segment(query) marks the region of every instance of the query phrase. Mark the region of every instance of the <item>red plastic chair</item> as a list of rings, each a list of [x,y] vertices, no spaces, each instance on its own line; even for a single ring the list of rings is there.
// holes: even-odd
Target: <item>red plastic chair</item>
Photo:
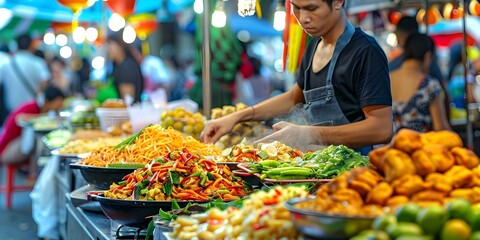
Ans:
[[[11,209],[12,205],[12,198],[13,192],[18,191],[29,191],[33,188],[32,186],[24,185],[14,185],[15,181],[15,173],[18,168],[23,167],[28,167],[30,163],[26,162],[25,163],[7,164],[5,164],[6,168],[6,181],[5,185],[1,186],[0,187],[0,192],[5,192],[6,194],[6,207],[7,209]]]

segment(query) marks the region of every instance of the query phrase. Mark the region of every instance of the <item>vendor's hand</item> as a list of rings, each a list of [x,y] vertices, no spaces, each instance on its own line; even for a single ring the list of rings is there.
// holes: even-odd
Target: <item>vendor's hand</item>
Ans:
[[[234,126],[238,121],[238,120],[234,118],[235,117],[229,115],[221,118],[209,121],[207,123],[203,131],[202,130],[201,138],[204,143],[215,143],[220,137],[231,132]]]
[[[311,135],[305,127],[301,125],[297,125],[283,121],[273,125],[274,133],[271,134],[255,142],[254,145],[256,145],[259,143],[269,143],[274,141],[278,141],[292,147],[304,146],[313,143]]]

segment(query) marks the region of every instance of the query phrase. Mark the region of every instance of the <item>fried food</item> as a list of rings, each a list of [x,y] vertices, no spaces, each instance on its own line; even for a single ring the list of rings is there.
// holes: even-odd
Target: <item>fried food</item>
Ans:
[[[425,182],[432,184],[432,189],[437,191],[442,192],[447,194],[448,193],[453,189],[452,182],[450,178],[442,174],[438,173],[431,173],[425,178]]]
[[[449,196],[453,198],[462,198],[467,200],[471,202],[475,202],[475,198],[473,189],[456,189],[451,192],[450,192]]]
[[[460,188],[464,186],[466,186],[473,180],[474,176],[473,172],[469,169],[464,166],[456,165],[458,166],[453,166],[450,170],[445,173],[445,176],[451,179],[453,188]]]
[[[378,184],[369,192],[369,193],[366,199],[367,204],[372,204],[377,205],[384,206],[389,198],[392,196],[393,192],[393,188],[386,182],[382,182]]]
[[[409,197],[418,192],[429,189],[431,185],[424,182],[422,178],[418,175],[405,175],[393,181],[392,184],[394,191],[397,195],[403,195]]]
[[[337,191],[332,195],[332,199],[337,202],[344,202],[348,204],[350,206],[356,208],[363,206],[363,200],[358,192],[354,190],[350,189],[346,188],[348,189],[341,189]]]
[[[386,153],[384,161],[383,160],[385,179],[390,182],[402,176],[407,175],[412,175],[416,173],[416,169],[414,165],[410,156],[399,150],[393,149],[389,149]]]
[[[477,168],[472,169],[472,171],[473,175],[474,175],[472,180],[469,184],[468,187],[471,188],[476,187],[480,187],[480,168],[477,167]]]
[[[125,100],[119,99],[115,99],[111,98],[113,99],[108,99],[102,103],[102,107],[105,108],[125,108],[127,107],[124,101]]]
[[[426,190],[417,193],[413,195],[411,199],[412,199],[413,202],[421,202],[430,201],[442,203],[446,194],[444,193],[432,190]]]
[[[461,147],[463,146],[463,142],[459,135],[451,131],[443,130],[441,131],[434,131],[422,134],[421,136],[423,144],[425,145],[432,144],[439,144],[444,146],[449,149],[456,147]]]
[[[455,147],[451,149],[451,152],[455,159],[456,164],[458,165],[462,165],[470,169],[477,167],[479,165],[480,161],[477,155],[472,151],[468,149],[460,147]]]
[[[432,161],[435,166],[437,172],[444,172],[448,170],[455,164],[455,160],[453,156],[445,146],[438,144],[428,144],[421,149],[414,153],[414,161]],[[424,164],[416,163],[422,165]]]
[[[404,128],[404,129],[399,130],[393,141],[393,148],[397,149],[410,154],[419,149],[423,147],[423,144],[421,138],[420,133],[413,130],[408,129]]]
[[[406,196],[400,195],[396,195],[398,196],[394,196],[388,199],[386,203],[386,206],[393,208],[403,205],[410,201],[410,199]]]
[[[362,197],[366,197],[369,192],[374,188],[381,179],[381,176],[375,171],[369,168],[357,168],[353,170],[352,170],[350,174],[349,176],[348,174],[347,180],[348,188],[350,188],[357,191]]]
[[[371,164],[376,167],[376,169],[380,171],[381,172],[383,172],[384,167],[383,165],[383,161],[385,154],[391,147],[389,146],[384,146],[374,150],[369,153],[369,159]]]
[[[417,172],[420,176],[425,176],[431,173],[437,172],[436,171],[436,165],[425,150],[421,149],[419,149],[412,154],[412,160],[414,165],[415,165]]]

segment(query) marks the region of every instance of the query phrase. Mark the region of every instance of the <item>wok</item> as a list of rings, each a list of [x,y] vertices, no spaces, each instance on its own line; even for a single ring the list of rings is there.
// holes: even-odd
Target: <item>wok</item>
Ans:
[[[107,217],[121,224],[134,227],[146,227],[150,221],[150,219],[145,219],[150,216],[158,215],[160,209],[167,211],[171,210],[172,201],[151,201],[129,200],[116,199],[104,197],[104,192],[93,191],[88,193],[87,197],[89,201],[99,201],[102,210]],[[204,203],[197,201],[176,201],[181,208],[186,207],[189,202],[194,203]]]
[[[132,168],[117,168],[97,167],[78,164],[74,163],[70,164],[70,169],[79,169],[85,181],[89,183],[94,185],[98,189],[104,190],[109,189],[111,184],[115,182],[116,183],[120,182],[125,175],[132,173],[136,169]]]

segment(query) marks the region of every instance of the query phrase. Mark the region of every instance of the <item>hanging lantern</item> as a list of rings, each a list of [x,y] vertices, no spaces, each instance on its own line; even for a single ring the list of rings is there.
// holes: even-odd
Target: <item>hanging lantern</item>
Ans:
[[[145,40],[149,34],[153,33],[156,30],[158,26],[158,22],[155,15],[146,13],[140,13],[142,14],[137,14],[130,17],[129,18],[128,20],[131,25],[135,30],[138,36],[141,40]]]
[[[56,34],[60,33],[64,33],[68,34],[72,33],[72,28],[71,23],[67,22],[51,22],[51,28],[52,28],[54,33]]]
[[[475,16],[480,16],[480,3],[476,0],[472,0],[471,2],[470,0],[469,9],[470,13]]]
[[[402,17],[402,14],[400,12],[396,11],[392,11],[388,13],[388,18],[390,23],[394,25],[397,25],[399,21]]]
[[[105,2],[108,7],[109,7],[111,11],[120,15],[125,18],[133,13],[135,5],[136,0],[109,0]]]
[[[453,4],[451,3],[447,3],[443,8],[443,17],[447,20],[449,20],[451,18],[451,14],[453,10]]]
[[[90,3],[90,1],[88,0],[57,0],[60,4],[65,6],[69,8],[74,14],[78,14],[82,9],[88,7]]]
[[[416,16],[417,22],[422,23],[424,23],[428,25],[431,25],[436,23],[442,19],[441,13],[440,12],[436,6],[432,6],[427,9],[429,10],[420,9]]]
[[[450,17],[450,19],[457,19],[462,18],[464,11],[463,7],[460,7],[459,5],[459,7],[452,10]]]

